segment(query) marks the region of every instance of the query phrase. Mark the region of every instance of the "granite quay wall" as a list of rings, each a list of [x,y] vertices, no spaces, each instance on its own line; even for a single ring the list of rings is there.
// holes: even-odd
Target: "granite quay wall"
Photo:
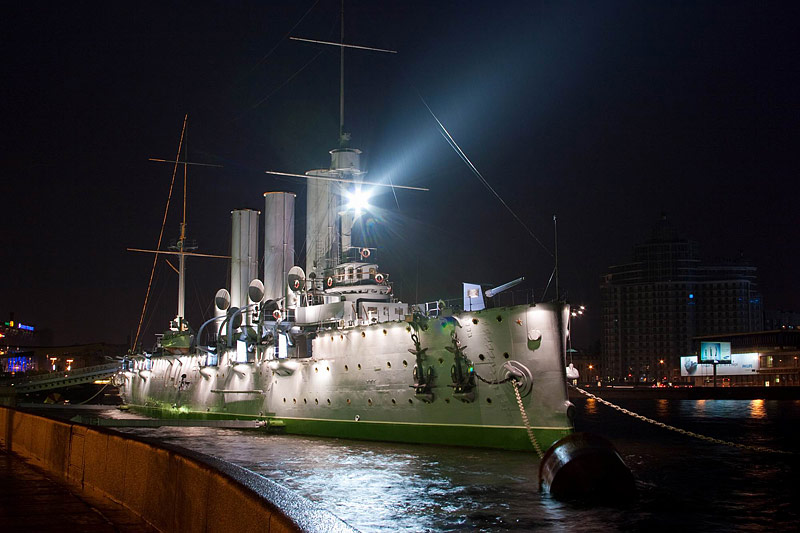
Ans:
[[[318,507],[312,502],[259,475],[232,464],[195,452],[105,430],[47,418],[0,405],[0,446],[67,483],[76,492],[86,492],[106,497],[125,506],[157,529],[164,532],[267,532],[272,533],[306,531],[333,532],[350,532],[355,531],[332,514]]]

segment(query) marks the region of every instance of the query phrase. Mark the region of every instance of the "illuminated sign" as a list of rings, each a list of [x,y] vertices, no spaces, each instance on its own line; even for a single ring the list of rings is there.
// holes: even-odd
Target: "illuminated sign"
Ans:
[[[743,354],[732,354],[729,363],[731,363],[717,368],[717,375],[722,376],[749,375],[757,372],[759,368],[759,353],[745,353]],[[680,368],[682,377],[693,377],[712,376],[714,372],[714,366],[711,362],[703,363],[698,361],[698,356],[686,356],[681,358],[681,363]]]
[[[34,327],[20,323],[18,323],[17,327],[20,329],[28,331],[34,331]]]
[[[699,363],[706,363],[727,364],[731,364],[731,343],[727,342],[701,342],[700,347]]]

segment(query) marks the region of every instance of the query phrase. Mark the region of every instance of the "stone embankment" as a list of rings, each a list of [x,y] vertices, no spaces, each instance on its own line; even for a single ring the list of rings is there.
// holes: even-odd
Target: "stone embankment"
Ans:
[[[0,447],[66,484],[71,491],[93,497],[105,497],[126,507],[156,529],[165,532],[278,532],[293,531],[348,532],[355,531],[330,513],[266,478],[237,466],[198,453],[105,430],[51,419],[6,407],[0,407]]]

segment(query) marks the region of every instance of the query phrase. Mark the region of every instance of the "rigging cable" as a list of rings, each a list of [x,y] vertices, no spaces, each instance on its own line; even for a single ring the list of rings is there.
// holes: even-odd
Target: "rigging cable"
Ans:
[[[159,250],[162,242],[165,227],[178,166],[181,152],[188,118],[188,113],[184,118],[182,130],[171,181],[163,219],[157,243],[156,250]],[[158,259],[159,253],[155,254],[144,302],[135,338],[131,350],[135,349],[141,332],[142,323],[144,319],[153,279]]]
[[[438,119],[420,93],[416,91],[423,104],[437,123],[440,129],[440,133],[478,179],[498,200],[511,214],[517,221],[538,244],[552,257],[554,253],[549,250],[533,232],[511,208],[488,182],[463,151],[439,119]]]
[[[257,102],[250,107],[250,111],[258,107],[273,95],[290,82],[322,54],[324,50],[320,50],[307,62],[282,83]],[[245,113],[236,118],[241,118]]]
[[[262,64],[272,55],[281,43],[289,38],[291,34],[302,22],[308,15],[316,6],[319,2],[319,0],[316,0],[306,12],[284,36],[260,59],[252,66],[249,72],[251,73]]]

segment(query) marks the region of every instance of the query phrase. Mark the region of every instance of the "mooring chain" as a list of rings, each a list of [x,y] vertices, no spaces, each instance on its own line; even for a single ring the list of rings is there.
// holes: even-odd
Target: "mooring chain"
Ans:
[[[512,380],[511,382],[516,398],[520,410],[521,416],[529,438],[540,460],[543,456],[541,448],[533,432],[519,392],[516,380]]]
[[[651,419],[605,400],[574,385],[568,385],[582,394],[618,411],[634,418],[677,433],[712,443],[734,447],[746,450],[781,454],[794,455],[794,452],[774,449],[762,446],[742,444],[723,440],[693,432]]]
[[[513,375],[509,375],[507,378],[500,380],[487,380],[482,377],[476,372],[473,374],[481,381],[487,384],[496,385],[503,384],[516,379]]]

